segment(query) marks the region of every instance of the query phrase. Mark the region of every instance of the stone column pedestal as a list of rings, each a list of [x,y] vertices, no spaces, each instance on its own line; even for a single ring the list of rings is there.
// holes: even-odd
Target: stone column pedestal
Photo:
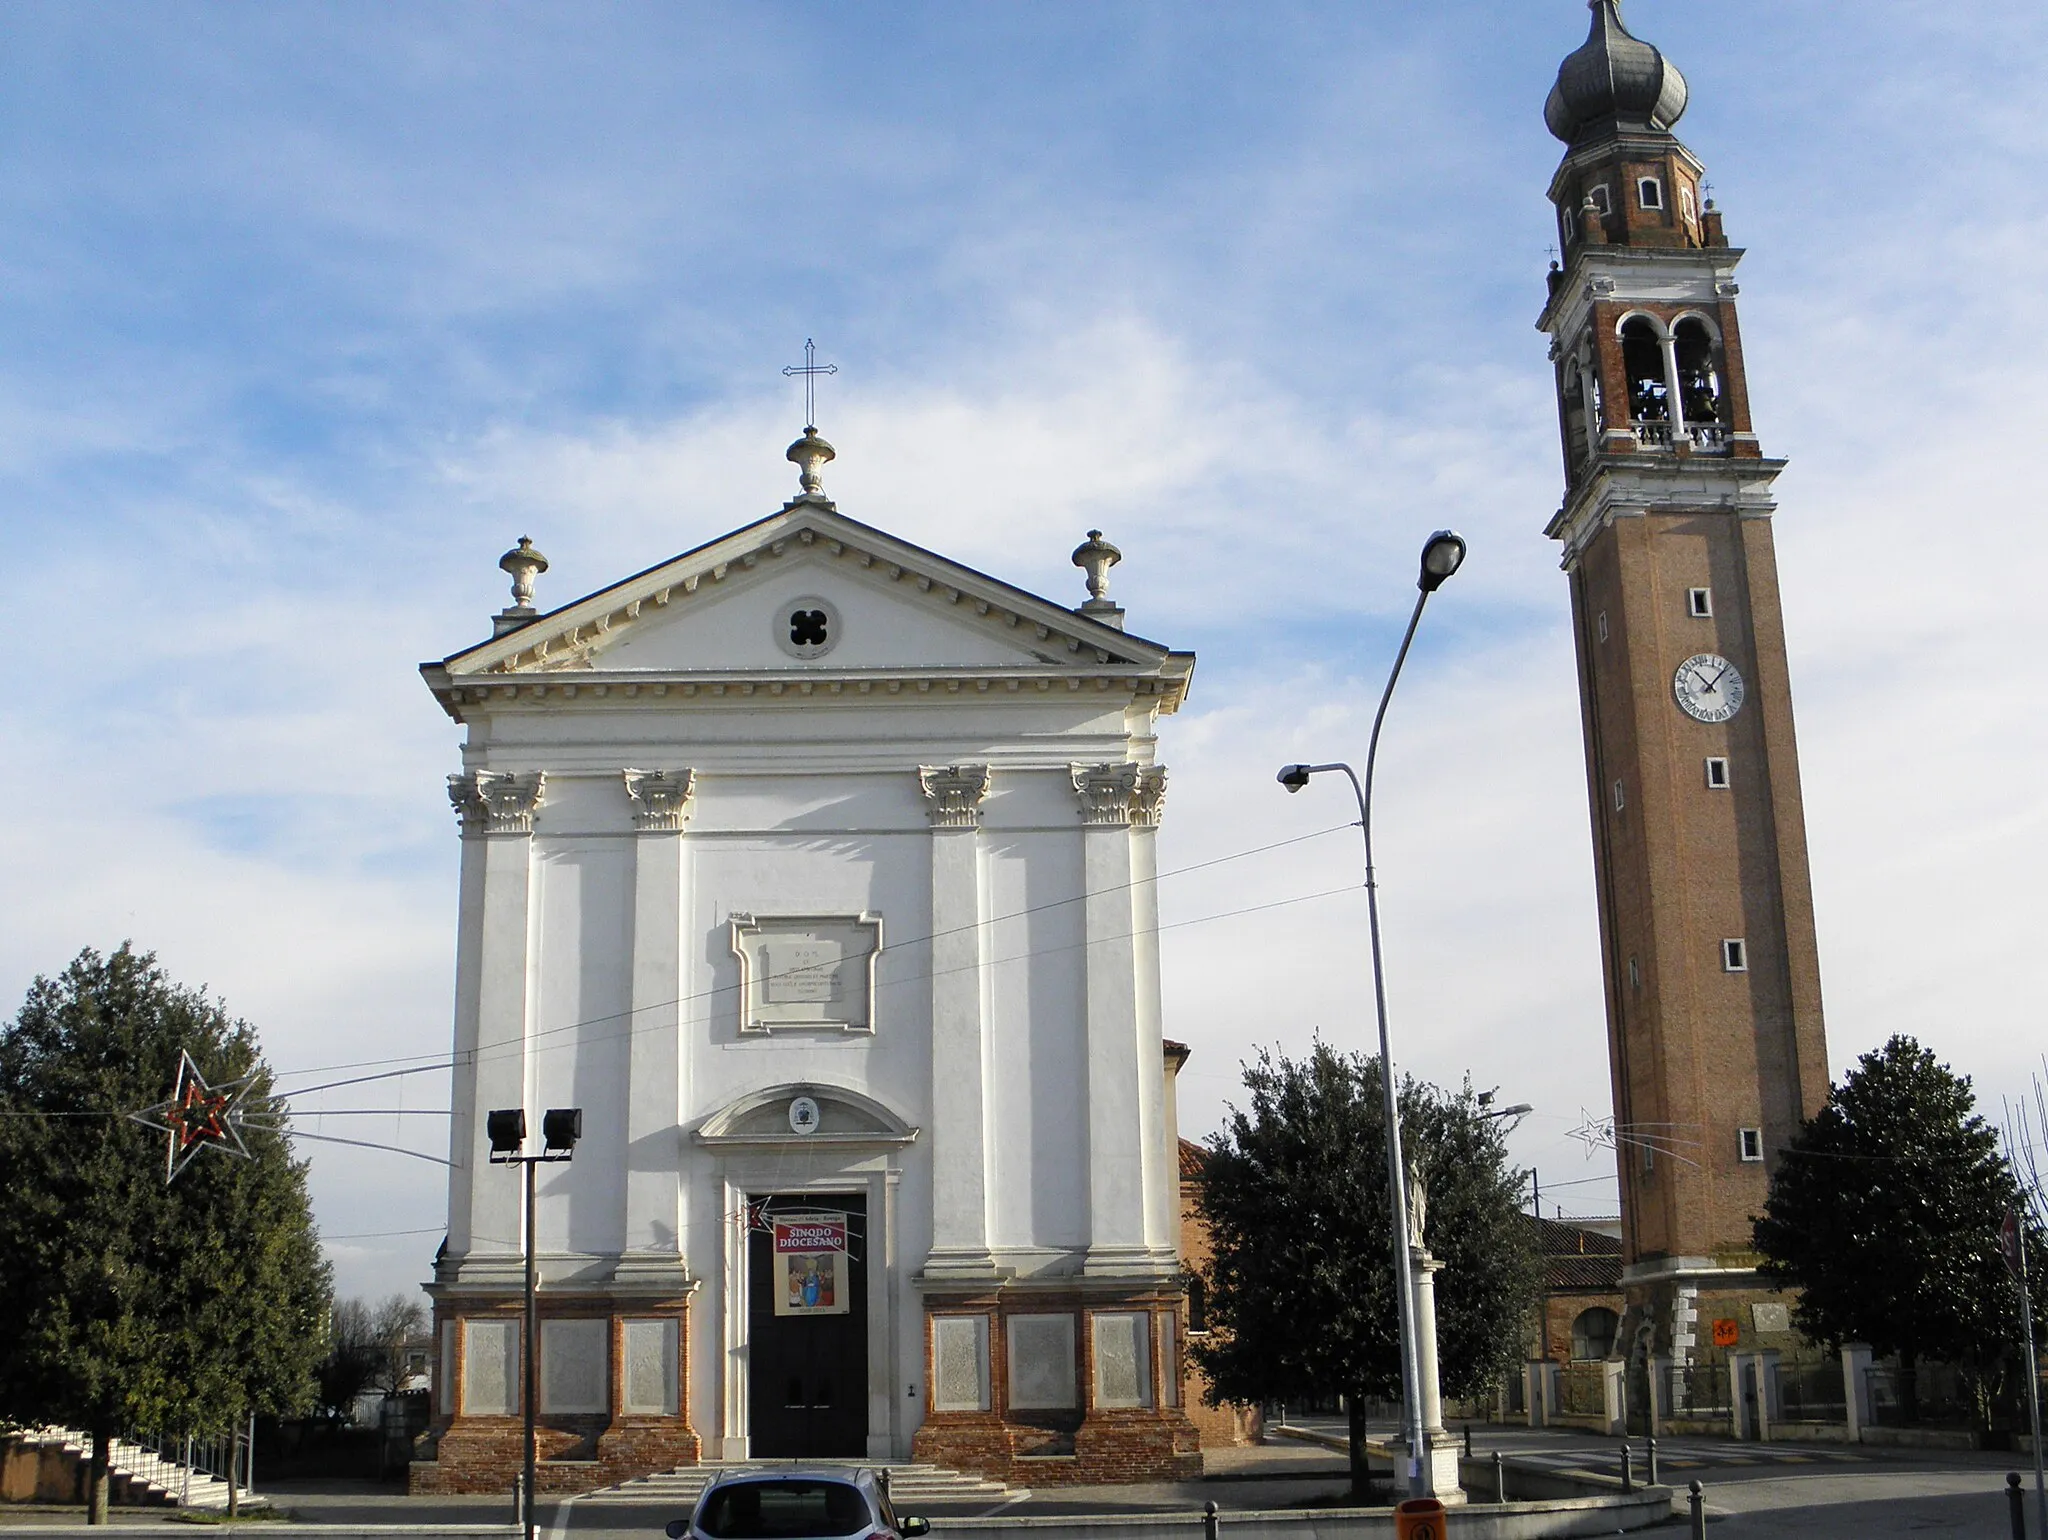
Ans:
[[[1857,1443],[1863,1442],[1864,1431],[1874,1422],[1874,1411],[1869,1384],[1872,1350],[1869,1345],[1860,1343],[1845,1343],[1841,1351],[1849,1442]]]

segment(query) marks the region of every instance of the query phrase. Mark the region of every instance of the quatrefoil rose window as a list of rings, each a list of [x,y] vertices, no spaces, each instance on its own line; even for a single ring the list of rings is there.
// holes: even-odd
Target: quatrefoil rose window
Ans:
[[[841,621],[835,605],[819,596],[800,596],[787,601],[775,611],[774,632],[776,643],[787,655],[803,660],[816,659],[831,651],[840,639]]]

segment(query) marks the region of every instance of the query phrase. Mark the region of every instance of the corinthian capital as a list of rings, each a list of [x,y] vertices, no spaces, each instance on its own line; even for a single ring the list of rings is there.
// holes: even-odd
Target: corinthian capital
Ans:
[[[1095,765],[1070,764],[1072,784],[1080,800],[1082,822],[1091,826],[1126,826],[1131,822],[1133,798],[1136,790],[1140,766],[1134,763],[1121,762]]]
[[[631,804],[636,829],[642,832],[677,832],[685,828],[692,808],[695,772],[691,769],[647,771],[628,768],[622,772],[626,791]]]
[[[531,835],[534,813],[544,804],[544,772],[500,772],[472,770],[448,776],[448,794],[466,833]]]
[[[1074,764],[1070,766],[1073,785],[1081,804],[1080,813],[1085,826],[1156,828],[1161,815],[1167,775],[1163,767],[1120,762],[1094,765]]]
[[[1167,781],[1167,771],[1162,765],[1141,766],[1132,798],[1132,822],[1136,827],[1157,828],[1161,820]]]
[[[987,764],[965,764],[941,767],[921,766],[918,771],[920,788],[925,798],[927,817],[934,828],[973,828],[979,825],[982,804],[990,788],[993,774]]]

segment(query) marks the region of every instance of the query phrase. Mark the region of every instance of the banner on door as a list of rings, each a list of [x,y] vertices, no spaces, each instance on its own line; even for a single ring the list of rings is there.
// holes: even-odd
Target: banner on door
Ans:
[[[845,1314],[850,1311],[848,1267],[848,1226],[843,1216],[775,1216],[772,1229],[773,1242],[775,1315],[782,1316]]]

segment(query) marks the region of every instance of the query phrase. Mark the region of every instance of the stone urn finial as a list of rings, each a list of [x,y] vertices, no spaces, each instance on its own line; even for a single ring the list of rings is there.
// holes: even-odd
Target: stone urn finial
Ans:
[[[549,564],[544,555],[535,548],[530,538],[522,535],[515,548],[505,553],[500,559],[499,567],[512,576],[512,596],[515,608],[532,609],[534,594],[534,577],[548,570]]]
[[[1125,612],[1108,598],[1108,570],[1122,560],[1120,549],[1102,539],[1101,530],[1090,530],[1086,541],[1075,549],[1071,557],[1073,564],[1085,570],[1089,599],[1079,607],[1079,612],[1095,620],[1121,628]]]
[[[815,426],[807,426],[802,437],[790,445],[785,457],[800,468],[800,483],[803,497],[823,500],[821,468],[837,458],[833,447],[818,434]]]

